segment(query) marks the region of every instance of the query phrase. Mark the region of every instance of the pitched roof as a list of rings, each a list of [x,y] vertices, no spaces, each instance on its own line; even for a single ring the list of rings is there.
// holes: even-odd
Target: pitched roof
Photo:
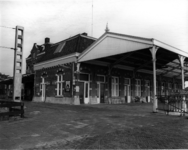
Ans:
[[[83,52],[86,48],[92,44],[96,39],[82,34],[79,34],[75,36],[64,40],[54,44],[48,44],[45,48],[45,54],[38,59],[37,62],[37,63],[49,60],[56,58],[57,58],[70,54],[77,52],[79,53]]]

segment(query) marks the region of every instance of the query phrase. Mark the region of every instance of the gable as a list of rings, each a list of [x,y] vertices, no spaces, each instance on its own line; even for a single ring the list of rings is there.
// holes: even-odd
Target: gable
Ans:
[[[132,39],[130,38],[126,38],[110,35],[108,36],[103,36],[105,37],[101,39],[96,42],[88,49],[78,58],[80,63],[81,62],[101,58],[116,55],[139,50],[148,48],[152,46],[153,45],[148,43],[150,42],[145,42],[145,43],[141,41]]]

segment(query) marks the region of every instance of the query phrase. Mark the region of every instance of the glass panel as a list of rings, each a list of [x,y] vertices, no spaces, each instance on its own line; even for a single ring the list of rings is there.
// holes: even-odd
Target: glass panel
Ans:
[[[89,75],[87,74],[80,74],[80,80],[85,81],[89,81]]]
[[[97,98],[99,98],[99,84],[97,84]]]
[[[139,79],[138,81],[138,85],[141,85],[141,81]]]
[[[85,90],[85,98],[88,98],[88,83],[84,84],[86,85]]]
[[[114,79],[113,76],[111,80],[112,84],[114,83]]]
[[[97,75],[97,79],[95,79],[99,82],[105,82],[105,80],[104,76]]]
[[[116,88],[116,96],[119,96],[119,85],[117,83]]]
[[[61,75],[59,75],[59,81],[61,81]]]
[[[59,83],[59,95],[61,95],[61,83]]]
[[[127,96],[128,95],[127,90],[127,85],[125,85],[124,88],[124,96]]]
[[[138,93],[139,91],[138,96],[141,96],[141,87],[139,85],[138,89]]]
[[[130,80],[129,79],[125,79],[124,81],[124,85],[125,84],[129,85],[130,84]]]

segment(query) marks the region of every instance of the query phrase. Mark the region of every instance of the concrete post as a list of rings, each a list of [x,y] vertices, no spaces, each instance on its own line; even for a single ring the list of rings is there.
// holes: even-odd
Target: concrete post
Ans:
[[[14,61],[13,78],[13,101],[20,102],[21,100],[22,81],[22,74],[23,58],[23,51],[24,35],[24,27],[18,26],[16,26],[15,33],[15,46],[14,57]]]
[[[158,47],[154,46],[150,49],[150,51],[152,55],[153,65],[153,112],[157,113],[155,112],[157,112],[158,104],[156,97],[156,53],[158,49]]]

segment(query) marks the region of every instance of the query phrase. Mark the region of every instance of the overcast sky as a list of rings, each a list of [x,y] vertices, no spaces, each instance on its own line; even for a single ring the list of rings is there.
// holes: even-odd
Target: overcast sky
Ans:
[[[70,37],[80,33],[87,32],[91,37],[92,22],[92,1],[93,3],[93,34],[92,36],[98,38],[103,34],[107,22],[111,32],[113,32],[150,38],[154,38],[188,52],[188,0],[35,0],[16,0],[5,0],[7,1],[0,0],[0,26],[14,27],[17,25],[23,26],[25,30],[24,48],[23,73],[25,73],[25,58],[29,55],[33,45],[33,43],[42,44],[44,43],[44,38],[49,37],[51,42],[54,43]],[[12,76],[13,72],[13,51],[6,49],[0,48],[0,72]],[[0,46],[14,47],[15,30],[0,27]]]

